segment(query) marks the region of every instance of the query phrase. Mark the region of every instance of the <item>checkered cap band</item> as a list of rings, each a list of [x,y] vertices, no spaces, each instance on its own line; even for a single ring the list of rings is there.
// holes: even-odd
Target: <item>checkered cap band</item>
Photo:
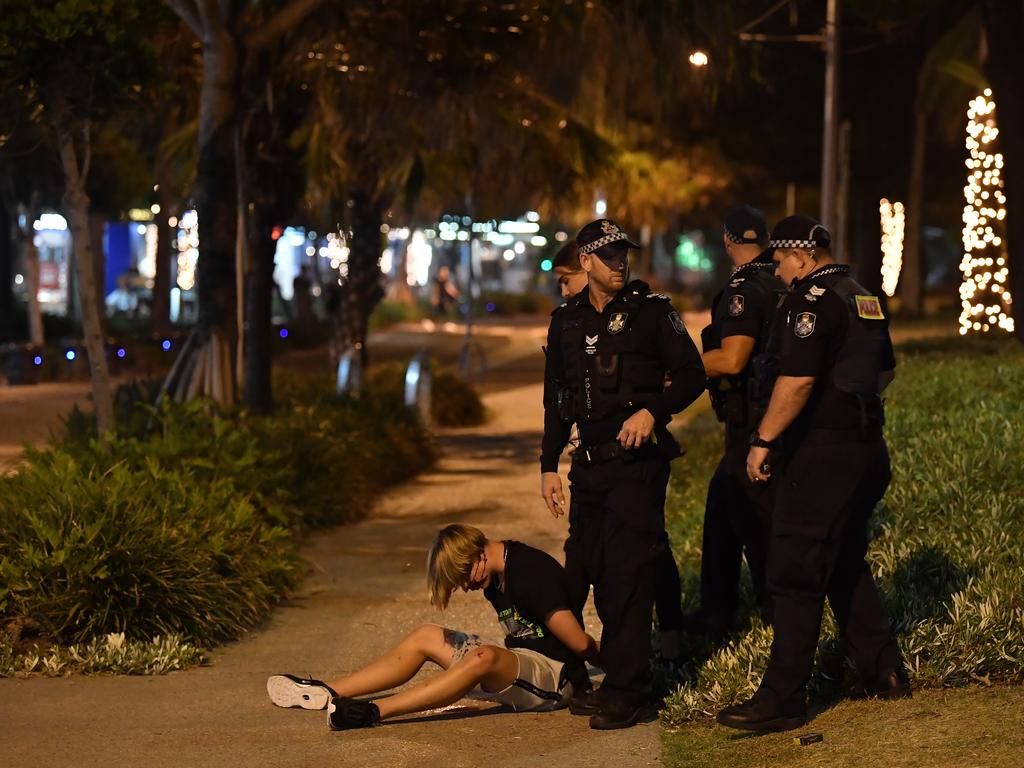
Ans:
[[[744,244],[744,238],[735,235],[727,229],[725,229],[724,232],[726,238],[731,242],[735,244]]]
[[[804,240],[788,239],[786,240],[773,240],[769,241],[769,248],[780,249],[798,248],[803,249],[814,249],[821,246],[813,240]]]
[[[620,231],[605,235],[588,244],[579,246],[579,253],[584,254],[589,254],[597,250],[606,245],[623,240],[629,240],[625,232]]]

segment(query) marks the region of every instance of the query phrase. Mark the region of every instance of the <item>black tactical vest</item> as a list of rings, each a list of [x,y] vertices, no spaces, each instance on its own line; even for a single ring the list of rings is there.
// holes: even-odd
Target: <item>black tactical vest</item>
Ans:
[[[860,285],[846,273],[840,273],[825,276],[819,281],[840,296],[847,310],[848,320],[846,336],[838,352],[831,374],[831,384],[842,392],[860,397],[875,397],[880,394],[879,379],[888,344],[888,330],[879,299]]]
[[[571,303],[562,310],[562,326],[560,342],[566,378],[565,386],[572,391],[574,420],[580,423],[599,421],[629,407],[633,400],[644,395],[661,393],[664,385],[664,369],[657,358],[643,352],[644,341],[634,331],[642,312],[654,309],[650,304],[658,299],[642,281],[633,281],[627,285],[613,301],[606,314],[598,316],[586,300]]]

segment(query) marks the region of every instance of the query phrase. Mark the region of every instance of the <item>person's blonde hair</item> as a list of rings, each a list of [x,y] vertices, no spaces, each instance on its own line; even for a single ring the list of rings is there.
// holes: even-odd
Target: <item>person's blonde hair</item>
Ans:
[[[427,561],[427,579],[430,604],[442,610],[448,606],[452,592],[467,582],[474,566],[482,552],[487,540],[483,533],[477,528],[461,524],[450,524],[438,532],[430,549]]]

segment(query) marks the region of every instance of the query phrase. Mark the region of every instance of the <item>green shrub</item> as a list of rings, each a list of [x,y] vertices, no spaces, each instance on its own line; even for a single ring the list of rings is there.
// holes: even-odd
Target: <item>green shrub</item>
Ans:
[[[28,451],[18,473],[0,479],[0,629],[31,623],[43,648],[55,643],[48,665],[81,666],[67,644],[96,649],[95,638],[122,632],[134,643],[155,637],[180,637],[186,643],[204,647],[236,637],[263,618],[300,575],[297,536],[308,528],[358,519],[381,489],[429,467],[436,456],[432,439],[414,412],[384,395],[354,400],[306,392],[266,416],[222,411],[207,402],[136,407],[136,412],[123,411],[122,435],[105,446],[90,438],[96,428],[81,416],[68,419],[69,437],[51,451]],[[27,655],[0,666],[24,672]],[[22,655],[36,653],[21,643]]]
[[[431,414],[434,423],[446,427],[478,426],[486,421],[486,412],[482,401],[474,386],[466,382],[454,370],[432,363]],[[365,390],[366,395],[392,400],[404,398],[404,381],[406,366],[398,363],[391,363],[372,369],[367,379]]]
[[[409,303],[385,299],[378,303],[371,314],[369,320],[369,331],[374,332],[379,332],[399,323],[414,322],[421,320],[428,315],[428,309],[417,303]]]
[[[919,342],[899,348],[898,378],[887,392],[887,436],[893,463],[893,482],[875,517],[875,537],[867,555],[893,621],[915,686],[937,686],[1024,681],[1024,524],[1024,474],[1020,469],[1021,425],[1024,421],[1024,351],[1011,341],[957,339]],[[768,658],[772,633],[755,623],[728,646],[690,670],[688,680],[667,700],[663,718],[672,725],[715,713],[717,709],[748,697],[757,686]],[[675,468],[667,512],[673,540],[679,550],[685,591],[692,603],[697,589],[701,524],[706,483],[719,449],[713,422],[704,419],[697,427],[687,459]],[[812,693],[820,697],[836,696],[851,679],[851,671],[843,666],[834,622],[827,610]]]
[[[40,675],[47,676],[64,676],[75,673],[84,674],[99,674],[106,673],[140,675],[163,674],[200,664],[206,659],[202,649],[182,641],[178,636],[156,637],[148,641],[129,641],[123,633],[112,633],[102,638],[96,638],[86,644],[61,647],[19,649],[11,642],[0,637],[0,677]]]

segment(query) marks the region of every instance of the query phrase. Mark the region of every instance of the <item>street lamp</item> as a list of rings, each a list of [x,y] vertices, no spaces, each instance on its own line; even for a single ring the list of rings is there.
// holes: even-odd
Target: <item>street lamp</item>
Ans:
[[[688,55],[688,60],[692,66],[699,67],[706,67],[709,63],[709,56],[704,50],[695,50]]]

